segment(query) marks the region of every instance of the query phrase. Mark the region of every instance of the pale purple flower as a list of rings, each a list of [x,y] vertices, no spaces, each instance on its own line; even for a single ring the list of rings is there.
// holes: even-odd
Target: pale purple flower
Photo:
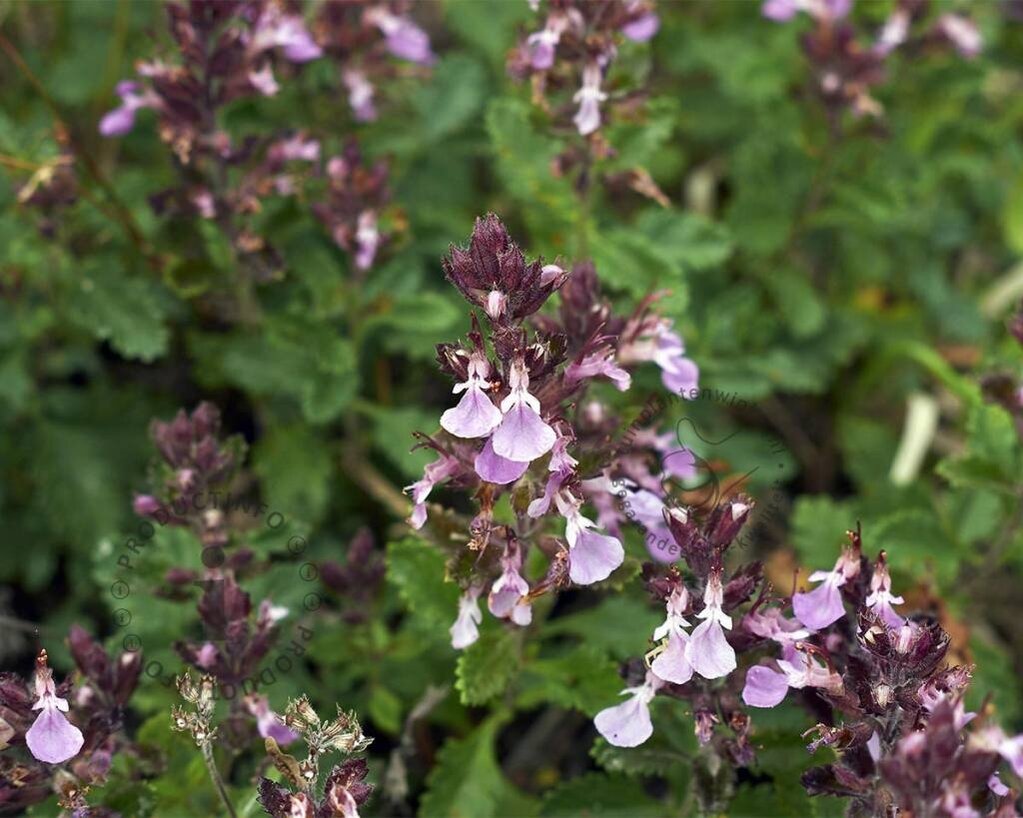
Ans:
[[[37,662],[35,685],[37,700],[31,709],[41,711],[25,735],[26,743],[33,757],[39,761],[54,764],[62,763],[77,755],[83,746],[84,738],[80,730],[68,721],[65,715],[69,709],[67,699],[57,696],[51,670],[48,666],[46,652],[42,651]]]
[[[798,689],[809,687],[822,688],[834,693],[841,692],[843,685],[842,678],[829,667],[818,662],[808,651],[789,646],[784,649],[784,658],[776,662],[780,670],[776,671],[765,665],[757,665],[748,670],[742,696],[746,704],[756,707],[769,708],[776,706],[783,700],[789,688]]]
[[[765,0],[761,8],[762,15],[767,18],[777,22],[784,22],[793,18],[801,9],[806,4],[800,0]]]
[[[356,267],[360,270],[367,270],[372,266],[380,241],[380,235],[377,226],[377,217],[375,212],[371,210],[366,210],[359,214],[355,238],[356,249],[355,258]]]
[[[689,635],[685,629],[690,623],[682,616],[689,603],[688,592],[684,584],[680,583],[672,592],[666,601],[666,620],[654,630],[653,639],[659,641],[667,637],[667,643],[652,663],[650,668],[656,676],[665,681],[683,685],[690,680],[693,674],[693,668],[688,658]]]
[[[569,552],[569,576],[577,585],[587,585],[604,580],[621,565],[624,559],[624,550],[619,540],[612,536],[598,533],[589,529],[583,529]]]
[[[595,716],[594,723],[598,731],[610,744],[620,747],[636,747],[648,740],[654,731],[649,711],[649,706],[663,682],[652,672],[648,672],[643,685],[624,689],[620,694],[629,696],[628,700],[618,705],[604,709]]]
[[[258,733],[264,738],[273,738],[281,747],[286,746],[299,738],[299,734],[293,731],[285,725],[278,715],[270,709],[269,702],[266,696],[255,694],[249,694],[244,701],[247,709],[256,719]]]
[[[425,524],[427,517],[426,501],[433,488],[439,483],[448,479],[459,471],[461,467],[458,460],[443,453],[438,459],[425,467],[423,478],[403,490],[411,495],[414,505],[412,513],[408,521],[411,527],[418,530]]]
[[[1023,734],[1012,737],[1007,736],[998,725],[989,725],[970,734],[970,746],[984,751],[996,753],[1002,757],[1011,767],[1016,776],[1023,776]]]
[[[568,18],[562,13],[554,12],[548,16],[544,29],[529,35],[526,41],[526,51],[533,69],[538,70],[547,70],[553,66],[555,57],[556,47],[560,41],[562,34],[568,26]]]
[[[901,604],[905,601],[902,596],[896,596],[891,593],[891,580],[883,552],[882,551],[875,565],[870,585],[871,592],[866,599],[866,605],[873,613],[881,618],[888,628],[895,629],[901,629],[905,622],[904,618],[895,612],[892,607],[893,604]]]
[[[478,586],[473,585],[463,593],[459,600],[458,613],[455,621],[449,630],[452,647],[458,650],[464,649],[476,642],[479,636],[478,626],[482,620],[482,614],[477,601],[482,589]]]
[[[831,20],[838,20],[848,15],[852,5],[852,0],[765,0],[761,9],[763,16],[778,22],[783,22],[791,19],[800,11],[805,12],[816,19]]]
[[[529,591],[529,584],[521,575],[522,554],[517,545],[509,544],[501,558],[502,573],[492,585],[488,599],[488,606],[491,613],[498,618],[507,618],[516,624],[522,626],[529,625],[532,620],[531,604],[525,597]]]
[[[810,632],[794,619],[785,618],[780,608],[774,607],[763,612],[757,611],[750,612],[743,618],[743,628],[749,632],[766,639],[771,639],[785,648],[793,646],[796,642],[806,639],[810,636]]]
[[[494,453],[509,460],[528,463],[548,452],[552,447],[557,437],[553,428],[541,419],[539,400],[528,392],[529,376],[524,361],[518,358],[511,366],[509,377],[510,394],[502,401],[501,408],[504,418],[491,437]]]
[[[250,83],[258,92],[264,96],[275,96],[279,90],[279,85],[274,76],[270,63],[267,60],[259,69],[250,71],[248,77]]]
[[[320,144],[318,140],[307,137],[300,133],[276,142],[268,153],[270,159],[279,162],[299,161],[316,162],[320,156]]]
[[[376,25],[384,36],[387,49],[396,57],[424,65],[431,65],[436,59],[430,48],[429,38],[425,31],[406,17],[395,15],[385,8],[379,6],[369,10],[363,17],[371,24]]]
[[[471,354],[468,365],[468,380],[454,385],[453,394],[464,393],[458,404],[443,413],[440,420],[441,427],[453,435],[463,438],[476,438],[488,435],[502,422],[503,415],[484,391],[493,386],[487,379],[491,373],[491,365],[484,355],[478,351]]]
[[[211,642],[206,642],[197,652],[195,662],[202,668],[207,670],[211,668],[216,664],[219,654],[217,647]]]
[[[940,16],[936,24],[937,30],[948,39],[961,56],[972,59],[981,53],[983,46],[983,40],[979,30],[971,20],[961,15],[951,13],[947,13]]]
[[[653,357],[654,362],[662,369],[662,382],[669,391],[683,396],[698,388],[699,369],[695,363],[684,355],[685,349],[681,337],[669,329],[663,329],[657,340],[657,347]]]
[[[908,10],[898,6],[887,19],[879,35],[873,50],[879,55],[884,56],[890,53],[904,43],[909,32],[910,16]]]
[[[361,122],[375,121],[377,114],[374,103],[374,87],[368,80],[363,72],[353,69],[344,69],[341,76],[342,82],[348,91],[348,101],[356,121]]]
[[[201,188],[192,192],[190,196],[193,205],[201,217],[205,219],[214,219],[216,216],[216,209],[215,200],[212,194],[206,188]],[[181,472],[189,472],[192,470],[184,469]]]
[[[493,449],[493,437],[487,439],[482,450],[475,456],[474,467],[477,475],[485,481],[499,485],[504,485],[515,482],[524,474],[529,467],[529,463],[510,460],[499,455]]]
[[[584,67],[582,85],[573,97],[573,101],[579,104],[579,108],[573,120],[580,134],[586,136],[597,130],[600,126],[601,121],[600,110],[600,103],[607,99],[607,94],[601,90],[602,73],[599,64],[591,62]]]
[[[786,697],[789,687],[789,683],[785,673],[775,671],[764,665],[757,665],[750,668],[747,672],[742,697],[744,702],[751,707],[772,708],[778,705]]]
[[[732,619],[722,611],[723,599],[723,590],[720,570],[712,572],[708,577],[704,595],[704,609],[696,616],[703,620],[693,631],[689,642],[687,656],[694,670],[702,676],[709,679],[719,678],[725,676],[736,668],[736,658],[734,650],[725,638],[724,629],[731,629]]]
[[[606,579],[624,561],[624,550],[619,540],[614,537],[593,531],[594,523],[580,512],[581,502],[567,490],[560,490],[555,495],[554,499],[559,511],[566,520],[565,536],[569,546],[569,576],[577,585],[587,585]]]
[[[555,496],[565,482],[573,473],[579,462],[567,452],[567,446],[572,442],[572,438],[560,435],[554,443],[548,467],[549,475],[543,495],[531,501],[527,509],[527,514],[533,518],[538,518],[547,513]]]
[[[604,346],[584,356],[581,360],[575,361],[566,367],[564,374],[565,385],[572,385],[586,379],[602,376],[611,380],[619,391],[625,391],[629,389],[631,384],[631,375],[616,364],[613,351],[610,347]]]
[[[845,549],[831,571],[816,571],[809,576],[809,581],[823,583],[812,591],[797,593],[793,596],[792,605],[797,619],[811,631],[821,630],[841,618],[845,613],[840,588],[859,572],[859,554]]]
[[[131,131],[134,126],[136,111],[143,108],[154,107],[158,101],[154,94],[148,91],[140,92],[141,86],[136,81],[127,80],[117,83],[116,91],[121,100],[121,105],[105,114],[99,123],[99,133],[105,137],[122,136]]]
[[[644,543],[650,555],[659,562],[666,563],[674,562],[680,553],[672,535],[664,520],[664,512],[666,506],[662,499],[648,489],[641,488],[626,494],[626,498],[621,498],[621,491],[619,495],[627,518],[637,522],[644,530]]]
[[[303,63],[319,58],[323,52],[313,39],[302,18],[295,14],[288,14],[275,4],[270,3],[265,6],[257,21],[250,45],[251,52],[259,53],[274,48],[281,48],[285,58],[294,63]]]
[[[631,41],[638,42],[647,42],[659,31],[660,21],[658,15],[652,10],[648,9],[642,12],[636,17],[625,24],[621,30],[622,34]],[[635,9],[642,4],[636,0],[629,4],[630,11]]]
[[[1008,795],[1011,791],[1001,780],[998,771],[992,773],[988,780],[988,787],[996,796],[1001,797]]]

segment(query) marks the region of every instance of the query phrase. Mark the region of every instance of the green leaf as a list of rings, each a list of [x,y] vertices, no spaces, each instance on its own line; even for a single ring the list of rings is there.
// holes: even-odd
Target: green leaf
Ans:
[[[422,120],[422,125],[416,131],[416,137],[423,143],[433,143],[458,130],[478,115],[484,101],[486,81],[484,70],[480,63],[468,55],[453,53],[444,56],[434,70],[431,83],[417,93],[414,99]]]
[[[838,557],[841,548],[846,542],[845,532],[855,526],[856,516],[849,503],[837,502],[828,497],[812,496],[801,496],[796,499],[791,522],[792,542],[803,562],[816,568],[830,567]]]
[[[70,316],[74,322],[100,339],[108,341],[124,357],[149,362],[166,353],[170,333],[165,323],[168,314],[167,295],[152,281],[139,277],[131,277],[114,272],[114,266],[93,265],[80,278],[70,304]]]
[[[459,655],[456,667],[456,686],[463,704],[472,706],[484,704],[503,693],[509,681],[518,670],[520,663],[521,636],[503,625],[484,630],[479,639]]]
[[[269,504],[283,513],[310,521],[318,520],[324,513],[329,502],[330,480],[333,470],[331,452],[325,441],[313,428],[302,425],[271,426],[253,448],[252,460]]]
[[[522,689],[517,701],[518,708],[527,709],[546,702],[570,709],[576,709],[590,716],[602,709],[613,704],[622,686],[617,664],[608,657],[605,652],[593,645],[585,644],[549,658],[533,659],[525,667],[517,685]]]
[[[544,799],[540,814],[544,818],[586,818],[598,816],[602,818],[642,818],[665,815],[665,806],[649,797],[640,782],[621,775],[606,775],[590,773],[566,782],[555,789]]]
[[[424,541],[411,537],[388,544],[387,550],[388,579],[397,590],[419,626],[428,631],[445,630],[454,620],[457,613],[459,593],[458,589],[453,583],[445,582],[445,558],[443,554]]]
[[[494,742],[500,722],[493,716],[465,738],[448,740],[438,754],[437,763],[428,776],[426,784],[427,788],[420,805],[419,818],[497,818],[497,809],[510,787],[503,777],[494,752]]]
[[[561,148],[561,144],[536,131],[530,121],[531,109],[524,101],[505,98],[496,100],[487,108],[486,123],[499,174],[510,195],[524,207],[524,215],[534,234],[552,240],[555,235],[571,226],[570,215],[578,210],[568,179],[554,177],[549,169],[551,161]]]
[[[549,621],[545,634],[551,636],[569,634],[578,637],[587,644],[610,653],[616,659],[624,660],[636,654],[638,645],[644,644],[646,637],[659,623],[657,611],[643,601],[621,594],[607,597],[594,607]]]
[[[240,333],[226,337],[195,333],[190,336],[190,346],[200,365],[200,378],[208,384],[229,383],[258,396],[278,396],[298,400],[306,419],[313,423],[325,423],[337,417],[356,393],[358,384],[354,350],[350,341],[339,336],[329,325],[310,323],[292,317],[276,317],[259,333]]]

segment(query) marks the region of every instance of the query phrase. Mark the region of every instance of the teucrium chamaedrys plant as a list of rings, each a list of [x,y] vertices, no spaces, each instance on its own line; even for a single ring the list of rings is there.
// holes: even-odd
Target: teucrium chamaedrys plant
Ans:
[[[666,386],[683,395],[696,386],[698,371],[668,319],[657,316],[646,302],[628,319],[615,317],[601,295],[593,265],[579,264],[571,273],[541,260],[528,262],[496,215],[478,218],[467,248],[452,247],[443,265],[448,279],[476,310],[467,342],[438,346],[440,368],[454,378],[457,403],[441,415],[442,435],[421,435],[420,445],[434,449],[439,457],[426,468],[423,478],[408,488],[415,505],[409,523],[418,530],[428,522],[428,499],[439,484],[448,483],[472,495],[477,509],[461,536],[465,544],[455,556],[456,573],[464,590],[451,642],[461,649],[475,641],[480,616],[477,599],[489,587],[490,612],[524,626],[530,622],[529,599],[537,594],[606,580],[623,562],[625,550],[617,536],[599,530],[617,530],[623,520],[612,484],[626,462],[632,470],[627,490],[644,498],[649,516],[660,514],[659,477],[667,472],[658,454],[665,444],[654,434],[633,440],[626,451],[612,453],[612,434],[618,423],[606,405],[586,395],[592,380],[605,379],[624,392],[632,381],[624,367],[643,361],[657,362]],[[549,561],[543,578],[531,588],[521,574],[523,561],[534,547]],[[503,493],[511,497],[513,520],[495,520],[495,505]],[[557,290],[563,304],[558,316],[536,313]],[[596,522],[582,513],[587,502],[596,508]],[[679,450],[671,463],[692,466]],[[556,522],[557,536],[548,528]]]

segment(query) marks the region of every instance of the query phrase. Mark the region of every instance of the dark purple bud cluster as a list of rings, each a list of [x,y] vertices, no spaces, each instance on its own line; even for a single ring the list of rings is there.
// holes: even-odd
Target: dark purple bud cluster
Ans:
[[[545,109],[551,111],[559,122],[571,120],[579,134],[586,137],[597,133],[608,116],[606,111],[602,114],[601,105],[612,96],[602,89],[622,39],[644,42],[652,38],[660,26],[652,0],[550,0],[546,8],[546,17],[542,28],[528,35],[508,57],[508,71],[515,79],[532,79],[534,99]],[[614,104],[624,106],[635,105],[636,100],[626,95],[615,95]],[[539,8],[539,0],[534,5]]]
[[[278,636],[277,622],[281,616],[267,600],[260,604],[253,621],[251,597],[237,583],[233,576],[225,571],[220,577],[214,568],[205,579],[199,583],[205,590],[196,606],[206,634],[206,641],[199,643],[182,641],[175,644],[175,648],[185,661],[202,671],[215,676],[220,683],[237,686],[256,675],[261,662],[273,646]]]
[[[357,144],[353,138],[347,144],[341,155],[330,158],[326,166],[327,188],[324,200],[313,205],[313,211],[326,228],[337,245],[351,254],[356,270],[363,272],[372,267],[380,247],[390,239],[390,234],[380,232],[378,223],[390,199],[388,184],[388,165],[381,160],[369,166],[365,161]]]
[[[376,103],[377,89],[380,83],[408,73],[420,74],[435,61],[428,35],[411,18],[412,3],[405,0],[378,3],[371,0],[348,0],[348,2],[328,2],[320,5],[315,24],[316,35],[327,56],[337,64],[341,82],[345,89],[354,119],[359,122],[374,121],[378,116]]]
[[[154,519],[162,525],[180,525],[192,527],[205,548],[219,548],[228,542],[225,513],[210,500],[212,492],[228,485],[244,458],[245,445],[239,436],[224,441],[220,439],[220,411],[213,405],[204,401],[189,415],[182,408],[171,422],[153,421],[150,433],[163,462],[155,467],[152,482],[155,487],[155,493],[136,495],[133,505],[136,514]]]
[[[344,563],[329,561],[320,564],[320,577],[327,587],[339,595],[343,602],[343,618],[353,624],[366,621],[369,615],[369,605],[379,593],[386,569],[383,557],[375,547],[373,536],[369,528],[362,528],[349,544]]]
[[[585,586],[606,579],[625,560],[620,527],[634,516],[622,512],[620,498],[628,496],[656,532],[647,539],[668,538],[662,514],[665,483],[681,475],[660,464],[661,454],[670,449],[670,440],[645,427],[616,443],[622,424],[608,405],[589,394],[592,382],[602,378],[624,392],[632,379],[621,363],[657,362],[667,388],[695,387],[698,373],[669,321],[652,313],[647,302],[629,319],[615,317],[601,294],[594,265],[581,262],[570,274],[556,264],[527,259],[496,215],[478,219],[467,247],[453,247],[442,265],[448,278],[476,312],[465,343],[438,345],[439,366],[457,382],[452,392],[462,397],[440,417],[441,435],[420,435],[421,444],[439,453],[420,481],[407,488],[415,504],[410,522],[417,530],[427,524],[427,499],[437,485],[449,482],[475,501],[475,513],[459,531],[441,531],[452,524],[453,514],[435,521],[442,544],[464,542],[465,548],[455,546],[450,570],[464,590],[451,641],[460,649],[476,640],[481,616],[477,600],[487,588],[490,613],[520,626],[532,621],[531,600],[574,583]],[[529,548],[539,548],[549,560],[547,572],[531,585],[521,573]],[[516,520],[495,520],[495,503],[506,492],[511,495]],[[556,291],[562,293],[561,313],[539,312]],[[597,510],[596,521],[582,513],[587,502]],[[562,538],[544,530],[553,522]]]
[[[976,57],[982,47],[982,39],[974,23],[960,14],[946,13],[929,20],[927,0],[899,0],[881,29],[876,33],[865,33],[849,16],[852,6],[852,0],[763,0],[762,11],[765,17],[780,22],[788,21],[803,10],[815,20],[815,27],[802,38],[803,49],[813,70],[813,89],[834,117],[848,109],[856,115],[880,116],[883,110],[881,104],[871,96],[871,90],[886,80],[885,62],[894,51],[915,54],[951,47],[966,58]]]

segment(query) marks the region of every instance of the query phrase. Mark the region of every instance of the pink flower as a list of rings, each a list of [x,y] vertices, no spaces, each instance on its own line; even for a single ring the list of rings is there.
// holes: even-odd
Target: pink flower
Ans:
[[[631,375],[615,363],[613,352],[610,347],[604,346],[572,363],[565,369],[564,378],[566,385],[571,385],[586,379],[602,376],[611,380],[619,391],[625,391],[629,389],[631,384]]]
[[[464,382],[455,385],[452,391],[456,394],[465,392],[458,405],[445,411],[440,420],[441,427],[453,435],[463,438],[475,438],[488,435],[502,422],[503,416],[484,391],[493,385],[487,380],[491,370],[490,363],[482,353],[473,351],[468,364],[468,379]]]
[[[732,623],[731,618],[722,612],[723,592],[720,569],[709,574],[704,595],[704,609],[696,616],[704,621],[696,627],[692,634],[688,647],[687,657],[694,670],[702,676],[709,679],[724,677],[736,668],[736,658],[734,650],[725,638],[724,629],[731,629]]]
[[[121,105],[104,115],[99,124],[99,133],[105,137],[122,136],[131,131],[134,126],[136,111],[143,108],[154,107],[157,103],[156,97],[149,91],[140,93],[141,86],[136,82],[128,80],[117,83],[116,91],[121,100]]]
[[[791,19],[800,11],[804,11],[814,18],[824,20],[835,20],[843,18],[848,15],[852,5],[852,0],[765,0],[761,9],[763,16],[778,22],[783,22]]]
[[[573,120],[580,134],[586,136],[594,132],[600,127],[601,120],[599,104],[607,99],[607,94],[600,90],[602,78],[601,68],[597,63],[591,62],[584,67],[582,85],[573,97],[573,101],[579,104],[579,108]]]
[[[675,394],[682,395],[689,393],[698,387],[699,370],[696,364],[684,355],[685,349],[681,337],[673,331],[665,330],[660,335],[657,341],[657,348],[653,360],[662,370],[662,382],[667,389]]]
[[[742,699],[750,706],[766,708],[774,707],[783,700],[789,688],[800,689],[807,687],[822,688],[834,693],[840,692],[843,687],[842,678],[829,667],[816,661],[809,651],[790,646],[784,649],[785,658],[777,662],[780,671],[775,671],[764,665],[753,666],[747,673]]]
[[[459,599],[458,614],[455,621],[449,630],[452,647],[458,650],[466,648],[478,640],[479,635],[478,626],[482,620],[482,615],[478,603],[478,598],[481,592],[481,588],[474,585],[465,591]]]
[[[299,735],[286,726],[277,714],[270,709],[267,697],[256,694],[249,694],[245,699],[245,704],[250,713],[256,718],[258,732],[264,738],[274,738],[280,747],[286,746],[298,739]]]
[[[460,464],[458,460],[444,453],[437,460],[425,467],[423,478],[415,483],[405,488],[404,491],[411,494],[414,505],[412,513],[408,521],[412,528],[419,530],[426,523],[427,515],[426,500],[435,486],[459,472]]]
[[[553,66],[556,46],[560,40],[561,32],[551,28],[549,19],[548,26],[542,30],[529,35],[526,41],[526,48],[532,68],[536,70],[547,70]]]
[[[627,4],[630,12],[639,11],[639,14],[624,25],[621,30],[622,34],[631,41],[638,42],[647,42],[658,32],[660,23],[658,15],[650,9],[642,9],[642,3],[637,0],[633,0]]]
[[[540,402],[528,391],[529,377],[524,361],[519,359],[512,364],[509,376],[510,394],[502,401],[501,410],[504,416],[501,423],[493,434],[492,440],[494,452],[501,457],[514,461],[529,463],[551,450],[557,436],[552,427],[543,421],[540,415]]]
[[[276,81],[271,66],[269,62],[265,62],[259,69],[250,71],[248,77],[250,83],[254,89],[264,96],[275,96],[279,90],[279,85]]]
[[[827,627],[844,615],[845,611],[840,590],[847,580],[856,576],[859,571],[859,552],[854,550],[844,550],[831,571],[817,571],[809,576],[809,581],[824,583],[812,591],[797,593],[793,596],[792,605],[797,619],[813,632]]]
[[[666,602],[667,615],[665,621],[655,629],[653,637],[656,642],[668,637],[667,644],[651,665],[651,669],[658,678],[677,684],[684,684],[690,680],[693,674],[693,668],[687,656],[690,638],[685,629],[689,624],[683,615],[689,603],[688,592],[684,584],[679,584],[669,596]]]
[[[885,559],[885,554],[882,550],[875,565],[870,585],[871,591],[866,600],[866,605],[873,613],[881,618],[889,629],[900,629],[905,623],[905,619],[895,612],[892,607],[893,604],[901,604],[905,601],[902,596],[895,596],[891,594],[891,581]]]
[[[275,48],[281,48],[286,59],[295,63],[303,63],[319,58],[323,52],[313,39],[300,15],[285,13],[277,4],[270,3],[265,5],[256,23],[249,47],[251,53],[260,53]]]
[[[494,484],[503,485],[511,483],[519,479],[529,467],[529,463],[510,460],[499,455],[493,449],[493,438],[487,438],[483,448],[477,455],[474,462],[475,471],[481,479]]]
[[[387,49],[396,57],[424,65],[431,65],[436,59],[430,48],[429,38],[426,32],[408,18],[395,15],[382,6],[378,6],[369,10],[364,16],[364,20],[376,26],[384,36]]]
[[[362,72],[354,69],[345,69],[341,76],[342,82],[348,91],[348,100],[356,121],[361,122],[375,121],[377,114],[373,101],[374,93],[374,88]]]
[[[979,55],[983,47],[983,39],[976,25],[969,19],[960,15],[947,13],[940,16],[936,25],[938,31],[950,42],[960,55],[969,59]]]
[[[883,56],[887,55],[905,42],[909,30],[910,16],[906,9],[897,7],[888,18],[883,27],[874,48],[874,52]]]
[[[648,707],[663,683],[654,673],[648,672],[644,683],[640,686],[624,689],[620,694],[631,696],[628,700],[619,705],[602,710],[594,717],[594,723],[598,731],[610,744],[620,747],[636,747],[648,740],[654,731]]]
[[[48,666],[46,650],[42,650],[37,660],[35,683],[37,700],[31,709],[41,711],[25,735],[26,743],[33,757],[40,761],[53,764],[62,763],[77,755],[83,746],[84,738],[80,730],[63,715],[70,709],[67,700],[57,696],[51,670]]]
[[[742,694],[743,701],[748,705],[753,707],[770,708],[777,706],[785,697],[789,688],[788,678],[784,672],[777,672],[764,665],[757,665],[752,667],[747,671],[745,685]]]
[[[590,530],[594,527],[593,521],[582,515],[580,509],[582,503],[567,490],[560,490],[554,498],[559,511],[566,520],[566,539],[569,545],[569,575],[573,582],[580,585],[588,585],[605,579],[623,563],[625,551],[617,538]]]
[[[529,625],[532,620],[531,604],[525,598],[529,591],[528,582],[520,575],[522,556],[518,546],[510,543],[501,559],[502,573],[492,586],[488,599],[488,606],[491,613],[498,618],[509,618],[516,624],[522,626]]]
[[[377,215],[371,210],[362,211],[358,218],[355,240],[356,246],[355,263],[358,270],[367,270],[372,266],[380,241],[380,235],[377,226]]]

